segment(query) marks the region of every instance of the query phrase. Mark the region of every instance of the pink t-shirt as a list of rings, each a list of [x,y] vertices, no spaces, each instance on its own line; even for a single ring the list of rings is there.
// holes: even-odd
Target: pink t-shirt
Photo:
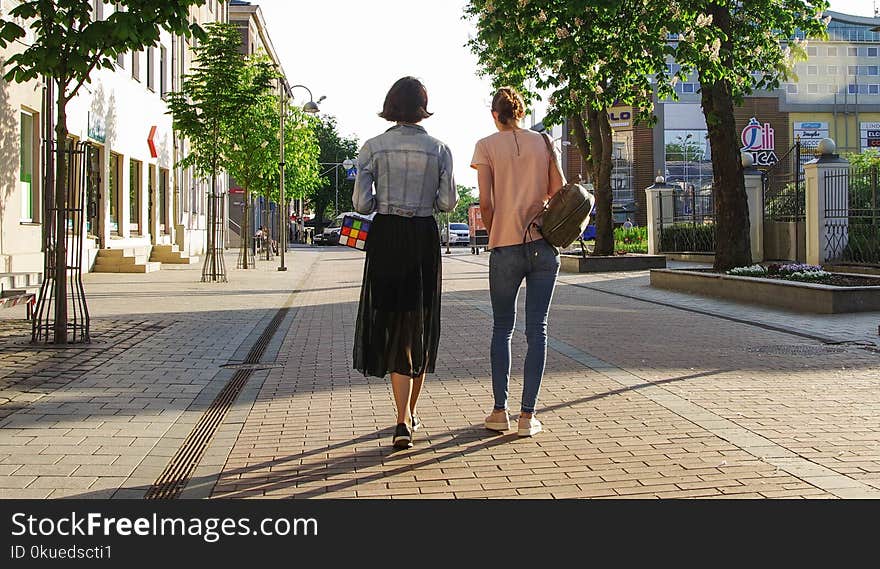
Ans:
[[[543,135],[527,129],[518,129],[507,131],[500,131],[477,142],[471,164],[475,169],[480,165],[488,165],[491,169],[493,182],[491,188],[480,187],[480,206],[493,212],[488,248],[520,244],[542,238],[537,229],[533,228],[526,234],[527,228],[533,220],[540,225],[540,218],[535,219],[551,195],[560,189],[563,183],[561,173],[548,148]]]

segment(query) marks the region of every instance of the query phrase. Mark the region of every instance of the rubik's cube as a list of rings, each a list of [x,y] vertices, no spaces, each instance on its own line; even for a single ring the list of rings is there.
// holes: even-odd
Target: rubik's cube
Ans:
[[[365,250],[367,237],[370,230],[371,222],[367,220],[363,220],[348,216],[344,218],[342,227],[340,233],[339,244],[361,250]]]

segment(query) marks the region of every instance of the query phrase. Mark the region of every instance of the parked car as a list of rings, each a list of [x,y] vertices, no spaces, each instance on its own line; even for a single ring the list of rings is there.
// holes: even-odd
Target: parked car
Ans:
[[[350,215],[367,220],[372,220],[376,214],[374,213],[367,215],[360,214],[356,212],[343,212],[334,219],[332,223],[325,227],[322,234],[315,237],[315,243],[319,244],[338,245],[339,243],[339,237],[342,226],[343,220],[345,216]]]
[[[451,235],[451,239],[447,239],[447,226],[443,224],[440,234],[441,244],[446,245],[448,240],[450,245],[468,245],[470,241],[469,224],[461,223],[449,223],[449,232]]]

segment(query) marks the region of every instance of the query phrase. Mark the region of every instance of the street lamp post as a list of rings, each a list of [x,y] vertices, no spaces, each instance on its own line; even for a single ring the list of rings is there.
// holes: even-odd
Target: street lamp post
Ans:
[[[292,89],[300,87],[308,91],[310,100],[302,106],[303,111],[310,114],[317,114],[321,110],[314,100],[311,90],[304,85],[299,84],[292,86],[288,86],[286,80],[283,75],[279,77],[279,89],[280,121],[279,130],[280,158],[279,165],[280,169],[279,184],[279,213],[282,221],[279,228],[280,236],[280,262],[279,271],[288,271],[285,262],[285,254],[287,246],[289,215],[285,208],[285,133],[286,105],[286,97],[290,96]],[[325,100],[323,96],[318,101]],[[300,214],[298,220],[302,219]]]

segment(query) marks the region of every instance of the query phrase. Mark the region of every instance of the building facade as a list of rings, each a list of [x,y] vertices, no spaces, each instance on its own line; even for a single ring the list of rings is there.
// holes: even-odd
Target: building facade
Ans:
[[[795,77],[773,92],[757,92],[735,110],[737,130],[742,139],[742,151],[752,154],[758,167],[768,169],[782,159],[798,140],[804,149],[802,162],[811,158],[811,149],[824,137],[835,139],[840,153],[857,152],[880,147],[880,31],[880,19],[829,12],[828,40],[810,40],[807,47],[808,60],[795,66]],[[653,183],[657,175],[663,175],[669,183],[694,192],[709,193],[713,180],[708,131],[701,107],[698,80],[694,77],[677,85],[678,101],[655,101],[657,122],[653,128],[632,123],[633,109],[619,106],[608,111],[614,134],[614,168],[612,178],[616,224],[629,218],[638,225],[647,225],[644,189]],[[568,177],[586,173],[576,147],[569,143],[565,162]],[[670,72],[678,71],[675,62],[670,62]],[[564,141],[569,141],[566,127]]]
[[[189,72],[193,59],[193,41],[163,31],[157,44],[140,51],[121,55],[112,69],[97,70],[69,104],[67,124],[72,141],[90,142],[89,148],[83,269],[91,270],[101,249],[136,249],[149,252],[154,245],[176,245],[187,253],[198,255],[205,250],[207,184],[188,171],[175,166],[188,150],[187,143],[175,134],[165,100],[166,93],[180,88],[183,75]],[[45,86],[39,80],[20,85],[0,80],[0,130],[3,138],[0,153],[0,272],[43,272],[42,233],[45,220],[44,199],[43,143],[48,126],[45,122]],[[191,11],[191,22],[200,24],[227,19],[226,3],[212,0]],[[115,3],[93,0],[93,18],[105,18],[113,13]],[[0,53],[4,60],[19,48],[16,43]],[[0,6],[4,14],[16,3],[4,0]]]

